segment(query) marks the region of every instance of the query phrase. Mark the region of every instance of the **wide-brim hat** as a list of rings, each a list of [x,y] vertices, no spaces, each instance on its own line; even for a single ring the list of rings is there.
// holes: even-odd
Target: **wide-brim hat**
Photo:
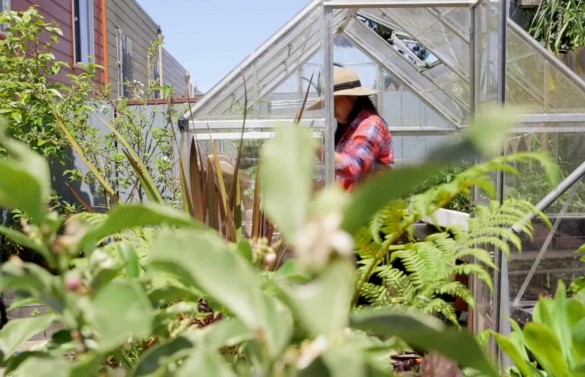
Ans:
[[[334,85],[333,96],[370,96],[379,93],[377,90],[362,86],[360,79],[356,72],[348,68],[340,67],[334,67],[333,76],[333,83]],[[308,110],[315,110],[323,108],[324,102],[324,97],[320,96],[315,103],[308,107]]]

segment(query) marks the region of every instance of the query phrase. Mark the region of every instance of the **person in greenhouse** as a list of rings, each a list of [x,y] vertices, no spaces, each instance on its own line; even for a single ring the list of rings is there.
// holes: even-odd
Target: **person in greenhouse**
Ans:
[[[333,77],[334,87],[334,112],[337,123],[335,135],[335,170],[336,180],[346,191],[350,192],[369,175],[381,169],[390,167],[393,162],[392,138],[386,122],[382,119],[369,96],[378,93],[376,90],[362,86],[358,75],[351,69],[340,67],[334,67]],[[323,100],[318,103],[312,107],[322,106]]]

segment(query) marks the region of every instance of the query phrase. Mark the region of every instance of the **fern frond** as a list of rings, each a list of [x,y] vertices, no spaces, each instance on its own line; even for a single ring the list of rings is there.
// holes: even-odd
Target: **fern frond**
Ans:
[[[478,229],[473,229],[470,235],[470,243],[476,245],[480,242],[479,241],[487,238],[490,239],[494,239],[496,238],[507,245],[505,247],[509,254],[510,244],[514,246],[518,251],[522,251],[522,242],[519,236],[509,228],[502,228],[491,226],[485,226]]]
[[[394,252],[392,256],[400,259],[409,275],[410,282],[419,287],[423,285],[423,280],[421,277],[421,271],[423,271],[425,267],[425,264],[419,253],[413,252],[412,249],[399,250],[401,251]]]
[[[460,282],[454,281],[449,283],[441,285],[441,286],[435,289],[433,293],[439,295],[448,295],[460,298],[470,305],[471,307],[475,307],[475,301],[471,292],[467,287]]]
[[[390,234],[398,232],[402,232],[402,226],[401,228],[402,218],[406,215],[408,215],[408,203],[404,200],[396,200],[391,202],[376,213],[369,223],[368,229],[373,240],[381,244],[383,240],[379,233]]]
[[[399,287],[405,284],[408,280],[408,278],[404,272],[398,269],[394,268],[390,265],[385,265],[377,268],[376,272],[378,276],[384,280],[385,284],[392,286]]]
[[[453,273],[461,275],[473,275],[477,277],[482,281],[493,291],[493,284],[491,276],[482,266],[477,264],[471,263],[466,263],[464,264],[458,265],[453,268]]]
[[[416,307],[418,309],[424,313],[429,314],[439,314],[443,316],[454,324],[458,324],[456,315],[454,307],[450,304],[439,298],[436,298],[429,301],[419,301]]]
[[[501,239],[495,236],[485,236],[481,237],[475,237],[469,240],[465,245],[472,248],[474,247],[483,246],[489,246],[497,248],[503,251],[509,256],[511,251],[509,244]]]
[[[392,303],[389,298],[390,294],[388,290],[383,286],[376,285],[371,283],[367,283],[363,286],[361,294],[368,302],[374,306],[387,306]]]
[[[470,258],[474,258],[478,261],[482,263],[486,266],[492,268],[497,268],[494,262],[492,253],[480,248],[464,248],[457,252],[457,259],[461,260],[465,260]]]
[[[369,231],[366,227],[362,227],[356,234],[354,237],[355,247],[359,256],[363,258],[373,257],[377,255],[382,247],[381,243],[373,239]]]
[[[82,212],[71,216],[67,219],[67,222],[76,221],[87,224],[93,227],[96,227],[102,224],[106,220],[108,216],[107,214],[99,213]]]

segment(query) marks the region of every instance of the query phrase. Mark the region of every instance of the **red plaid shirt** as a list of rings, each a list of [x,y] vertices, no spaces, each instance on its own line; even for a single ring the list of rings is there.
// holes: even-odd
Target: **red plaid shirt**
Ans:
[[[336,148],[336,152],[340,154],[341,158],[336,164],[335,169],[337,182],[341,184],[346,191],[352,191],[355,185],[361,181],[370,173],[383,166],[389,167],[393,162],[393,153],[391,135],[387,125],[383,119],[369,110],[362,110],[350,125],[345,133],[341,138]]]

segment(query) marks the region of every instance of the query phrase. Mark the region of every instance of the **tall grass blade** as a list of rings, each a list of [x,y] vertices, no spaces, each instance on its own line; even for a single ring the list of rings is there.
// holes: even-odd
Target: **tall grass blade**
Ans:
[[[160,192],[157,187],[155,182],[141,159],[124,136],[117,131],[113,125],[104,119],[100,118],[101,121],[109,128],[116,138],[122,145],[123,152],[133,168],[144,189],[146,194],[150,201],[161,204],[165,204]]]
[[[65,125],[62,119],[59,115],[55,113],[55,118],[57,123],[68,140],[72,147],[83,161],[103,188],[105,192],[106,197],[114,203],[118,203],[119,199],[117,194],[105,177],[101,174],[97,167],[91,162],[75,138]]]
[[[306,105],[309,93],[311,87],[314,74],[315,73],[313,73],[310,78],[305,95],[303,100],[302,105],[297,114],[295,118],[294,124],[299,124],[302,118]]]
[[[136,174],[149,200],[152,202],[160,204],[165,204],[161,194],[149,173],[147,171],[145,166],[139,158],[134,158],[138,156],[125,148],[122,148],[122,152],[126,157]]]
[[[251,230],[253,240],[257,240],[259,238],[261,229],[261,225],[263,218],[260,207],[260,201],[261,203],[260,194],[260,186],[259,182],[260,172],[261,167],[258,165],[256,172],[255,181],[254,194],[252,218],[252,232]]]
[[[234,178],[231,183],[229,199],[229,208],[235,210],[237,195],[236,195],[239,184],[239,171],[243,149],[244,135],[247,117],[248,99],[246,82],[244,73],[242,74],[244,93],[244,107],[243,120],[241,130],[239,146],[234,169]]]
[[[204,173],[199,163],[196,142],[192,139],[190,150],[189,172],[190,184],[190,190],[189,195],[193,208],[192,216],[201,222],[205,222],[205,210],[204,187],[202,177]]]
[[[220,230],[219,221],[218,200],[216,192],[215,181],[214,174],[211,173],[213,168],[213,164],[209,158],[207,158],[207,162],[206,187],[208,215],[208,226],[215,229],[219,231]]]
[[[214,169],[217,180],[217,185],[219,189],[220,199],[220,205],[223,210],[223,214],[225,221],[223,225],[225,225],[226,237],[229,241],[235,241],[236,235],[235,225],[233,219],[233,214],[229,205],[229,199],[227,194],[225,181],[217,148],[213,140],[211,142],[214,158]],[[233,171],[233,177],[236,178],[236,173]]]

